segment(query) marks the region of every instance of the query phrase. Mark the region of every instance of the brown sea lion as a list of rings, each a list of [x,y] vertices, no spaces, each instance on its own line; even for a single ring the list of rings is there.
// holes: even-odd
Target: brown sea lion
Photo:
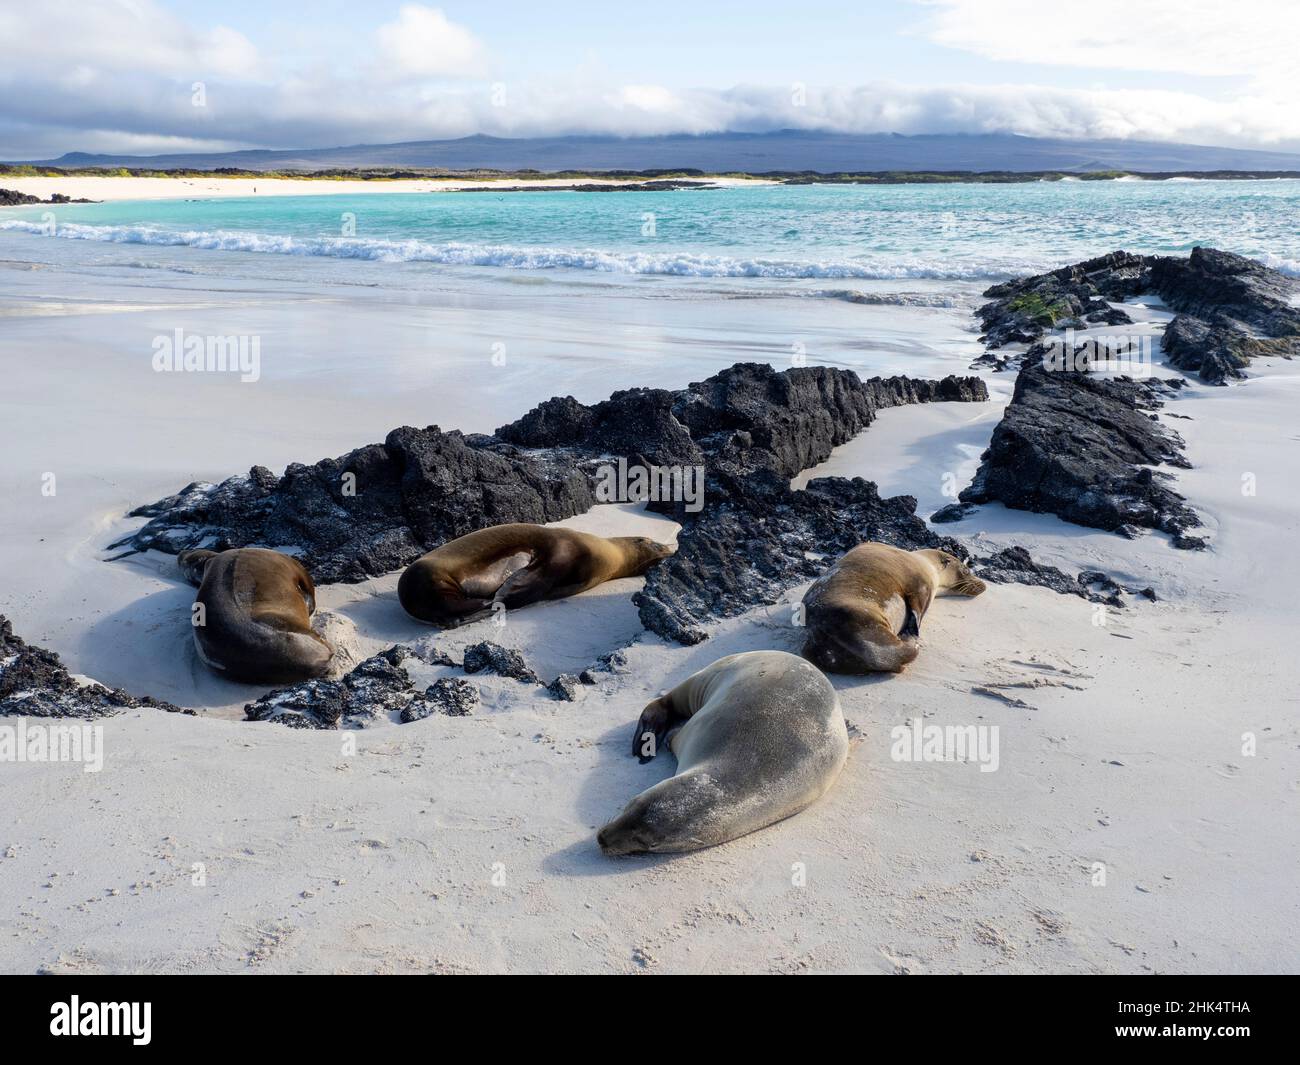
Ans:
[[[645,707],[633,737],[633,752],[645,763],[666,744],[677,758],[677,774],[641,792],[597,834],[600,847],[608,856],[644,852],[683,852],[724,843],[796,814],[821,797],[837,779],[849,753],[847,729],[836,693],[826,676],[809,663],[787,652],[767,650],[728,655],[700,671]]]
[[[850,550],[810,587],[803,599],[807,637],[802,654],[825,671],[840,673],[898,672],[918,655],[919,624],[935,595],[944,592],[972,597],[981,594],[987,586],[958,557],[936,548],[910,551],[871,541]]]
[[[310,617],[315,609],[315,589],[309,573],[298,560],[279,552],[256,548],[244,548],[217,552],[199,549],[180,552],[178,564],[188,580],[199,587],[193,630],[196,648],[203,661],[227,678],[250,683],[289,683],[320,676],[328,670],[334,649],[311,628]]]
[[[424,555],[405,570],[398,584],[399,599],[406,612],[416,619],[441,626],[454,626],[492,608],[496,602],[512,610],[536,602],[575,595],[610,580],[643,575],[650,566],[674,553],[677,548],[638,536],[606,538],[571,529],[527,524],[506,524],[469,533]]]

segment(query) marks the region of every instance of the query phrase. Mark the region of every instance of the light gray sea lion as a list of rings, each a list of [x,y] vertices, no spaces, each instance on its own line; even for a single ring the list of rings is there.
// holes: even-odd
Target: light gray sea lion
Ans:
[[[606,538],[574,530],[529,524],[505,524],[467,534],[424,555],[405,570],[398,584],[399,600],[408,614],[419,620],[446,627],[457,625],[501,603],[510,610],[541,601],[572,596],[610,580],[643,575],[650,566],[674,553],[677,548],[638,536]]]
[[[624,810],[598,832],[598,843],[606,854],[689,851],[728,842],[800,812],[826,792],[838,777],[848,754],[848,736],[837,695],[826,676],[805,660],[783,651],[755,651],[723,657],[645,707],[634,734],[633,751],[645,763],[667,742],[678,761],[677,773],[634,797]]]
[[[945,592],[972,597],[981,594],[987,586],[960,559],[948,552],[936,549],[909,551],[871,541],[850,550],[810,587],[803,599],[807,637],[802,654],[825,671],[839,673],[899,672],[918,655],[919,625],[935,595]]]
[[[188,580],[200,588],[195,602],[203,607],[193,628],[196,649],[203,661],[227,678],[250,683],[291,683],[323,675],[330,665],[334,649],[311,628],[310,617],[315,609],[315,589],[309,573],[298,560],[278,552],[255,547],[223,551],[191,550],[179,553],[178,564]]]

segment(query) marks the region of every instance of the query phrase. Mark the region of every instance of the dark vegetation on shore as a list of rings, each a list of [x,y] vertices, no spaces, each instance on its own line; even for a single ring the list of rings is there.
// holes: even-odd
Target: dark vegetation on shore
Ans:
[[[490,169],[454,170],[439,168],[337,168],[314,170],[256,170],[228,167],[208,169],[177,168],[161,169],[113,167],[87,167],[65,168],[24,164],[0,164],[0,177],[132,177],[209,178],[216,177],[326,181],[335,180],[385,181],[454,179],[463,181],[532,180],[615,180],[631,182],[662,181],[668,186],[682,180],[714,177],[767,179],[786,184],[865,184],[872,185],[977,183],[1002,184],[1068,180],[1099,181],[1129,177],[1144,180],[1166,180],[1177,178],[1228,180],[1300,179],[1300,171],[1270,170],[1233,170],[1142,172],[1125,170],[1069,171],[885,171],[847,172],[785,171],[711,173],[696,169],[581,171],[498,170]],[[606,190],[607,186],[590,186],[579,191]]]

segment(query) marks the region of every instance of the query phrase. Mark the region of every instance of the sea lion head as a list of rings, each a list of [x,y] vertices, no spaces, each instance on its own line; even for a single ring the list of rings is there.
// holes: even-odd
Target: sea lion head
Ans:
[[[716,842],[716,812],[719,805],[727,796],[709,773],[690,772],[667,779],[634,797],[620,814],[600,829],[596,839],[605,855],[614,856],[651,852],[677,852]]]
[[[655,836],[642,821],[638,811],[634,812],[632,807],[638,805],[635,798],[626,811],[600,829],[597,836],[598,843],[603,853],[608,856],[619,856],[637,853],[645,853],[653,850]]]
[[[201,585],[208,561],[216,556],[217,552],[203,549],[182,550],[177,556],[177,565],[185,579],[195,586]]]
[[[452,584],[435,564],[426,559],[419,559],[404,570],[398,582],[398,597],[401,605],[408,615],[418,620],[441,627],[453,625],[454,621],[444,605],[457,594]]]
[[[612,538],[612,542],[618,545],[625,555],[627,562],[620,576],[627,577],[643,576],[651,566],[677,552],[676,544],[665,544],[640,536]]]
[[[606,856],[617,856],[653,852],[664,848],[668,841],[677,839],[686,827],[680,810],[675,810],[667,796],[660,796],[658,788],[651,788],[633,798],[619,815],[600,829],[596,840]]]
[[[978,596],[986,590],[987,585],[972,573],[968,565],[950,552],[937,549],[930,549],[919,553],[928,557],[936,569],[938,577],[937,587],[949,591],[954,594],[972,597]]]

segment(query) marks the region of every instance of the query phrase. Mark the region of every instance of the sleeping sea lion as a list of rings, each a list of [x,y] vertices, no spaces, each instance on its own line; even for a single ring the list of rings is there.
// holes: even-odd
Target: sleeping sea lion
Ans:
[[[606,538],[571,529],[527,524],[506,524],[477,531],[449,542],[421,557],[404,571],[398,585],[399,600],[408,614],[419,620],[444,627],[457,625],[493,607],[496,602],[511,610],[536,602],[575,595],[610,580],[643,575],[650,566],[674,553],[675,547],[637,536]]]
[[[935,595],[944,592],[972,597],[981,594],[987,586],[958,557],[937,548],[909,551],[871,541],[850,550],[809,588],[803,599],[807,637],[802,654],[825,671],[839,673],[898,672],[918,655],[919,624]]]
[[[216,552],[202,549],[183,551],[178,556],[178,564],[188,580],[200,588],[195,602],[203,607],[195,614],[193,630],[196,649],[204,662],[230,679],[251,683],[290,683],[323,675],[329,667],[334,649],[311,628],[310,617],[315,609],[315,589],[309,573],[298,560],[279,552],[254,547]]]
[[[677,774],[640,793],[598,833],[598,844],[607,855],[689,851],[727,842],[800,812],[824,794],[838,777],[848,754],[848,735],[836,692],[824,674],[803,659],[783,651],[755,651],[723,657],[645,707],[633,738],[633,752],[647,762],[666,741],[677,759]]]

